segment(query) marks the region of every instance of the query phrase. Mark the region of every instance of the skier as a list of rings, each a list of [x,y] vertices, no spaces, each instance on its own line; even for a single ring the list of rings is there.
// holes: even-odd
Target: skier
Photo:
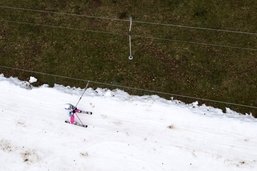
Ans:
[[[69,114],[68,112],[70,119],[70,124],[76,124],[75,119],[75,115],[76,113],[80,113],[83,111],[81,110],[80,110],[76,107],[71,104],[67,103],[65,106],[65,109],[68,110]]]

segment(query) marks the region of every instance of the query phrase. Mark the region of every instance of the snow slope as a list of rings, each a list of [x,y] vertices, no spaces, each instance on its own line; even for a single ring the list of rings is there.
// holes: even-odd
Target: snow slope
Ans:
[[[93,115],[78,114],[82,121],[88,124],[88,129],[63,123],[68,116],[63,107],[66,102],[75,104],[84,90],[57,85],[53,88],[42,86],[38,88],[24,89],[24,82],[11,78],[6,78],[0,75],[0,113],[1,117],[0,132],[0,171],[7,171],[116,171],[178,171],[195,170],[199,171],[238,170],[253,171],[257,170],[257,120],[249,115],[241,115],[229,110],[224,114],[220,109],[204,106],[197,107],[197,103],[187,105],[178,101],[170,101],[154,96],[131,96],[120,90],[113,91],[102,89],[93,90],[89,88],[79,104],[78,108],[94,111]]]

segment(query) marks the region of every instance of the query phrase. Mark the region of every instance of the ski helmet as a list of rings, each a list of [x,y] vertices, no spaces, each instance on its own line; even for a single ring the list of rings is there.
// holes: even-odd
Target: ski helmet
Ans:
[[[72,105],[68,103],[64,105],[66,106],[64,108],[67,110],[71,110],[73,106],[74,105]]]

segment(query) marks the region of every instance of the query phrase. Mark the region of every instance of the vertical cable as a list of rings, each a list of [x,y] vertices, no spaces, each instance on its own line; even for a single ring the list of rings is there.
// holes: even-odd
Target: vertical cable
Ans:
[[[130,54],[128,58],[130,60],[132,60],[133,59],[132,52],[131,37],[131,33],[132,25],[132,18],[130,15],[129,21],[130,19],[129,33],[129,48]]]

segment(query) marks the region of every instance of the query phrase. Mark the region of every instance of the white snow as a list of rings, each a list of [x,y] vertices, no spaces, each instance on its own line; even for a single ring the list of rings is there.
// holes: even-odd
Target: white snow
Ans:
[[[37,88],[27,89],[23,88],[22,82],[14,78],[6,78],[2,75],[0,79],[0,112],[1,116],[0,133],[0,170],[7,171],[114,171],[202,171],[215,171],[219,170],[234,171],[257,171],[257,120],[250,115],[242,115],[228,109],[225,114],[219,109],[206,106],[198,106],[197,102],[188,105],[176,100],[166,100],[156,96],[132,96],[121,90],[94,89],[89,88],[78,105],[80,109],[93,111],[93,115],[79,114],[80,119],[90,127],[86,128],[67,124],[63,122],[69,117],[63,107],[66,102],[76,104],[84,89],[65,87],[60,85],[50,88],[46,85]]]
[[[29,83],[33,83],[37,82],[37,79],[35,77],[31,76],[30,75]]]

